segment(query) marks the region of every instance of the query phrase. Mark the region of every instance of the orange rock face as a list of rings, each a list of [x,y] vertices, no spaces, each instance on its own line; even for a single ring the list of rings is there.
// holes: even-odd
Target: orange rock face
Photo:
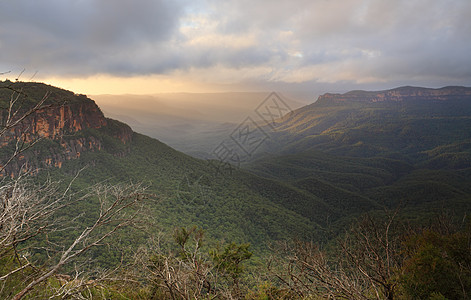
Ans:
[[[31,142],[39,137],[55,139],[65,134],[72,134],[86,128],[99,128],[106,126],[107,122],[104,116],[96,104],[92,101],[84,103],[45,108],[38,111],[24,120],[20,125],[12,129],[0,138],[0,146],[4,146],[21,135],[25,142]],[[0,120],[4,119],[0,115]]]
[[[402,87],[395,89],[386,91],[376,92],[354,91],[343,94],[336,94],[328,93],[319,97],[317,101],[321,103],[339,104],[361,102],[363,103],[368,102],[378,102],[389,101],[398,102],[408,100],[406,101],[411,101],[423,99],[427,99],[427,101],[447,101],[456,99],[462,97],[471,95],[471,89],[463,87],[447,87],[439,89],[418,88],[408,87]]]
[[[18,173],[21,169],[28,165],[30,168],[56,167],[61,168],[64,161],[80,157],[84,152],[91,151],[98,151],[103,150],[103,142],[99,138],[89,134],[83,136],[80,131],[91,128],[95,129],[99,129],[107,126],[110,120],[105,118],[103,114],[94,101],[89,100],[67,105],[55,106],[42,109],[37,111],[26,119],[19,125],[0,136],[0,148],[20,140],[28,144],[42,138],[53,140],[58,142],[56,148],[49,151],[38,152],[34,147],[23,155],[18,157],[7,166],[4,174],[0,174],[1,178],[6,175],[11,176]],[[113,137],[118,139],[124,144],[129,143],[132,138],[132,131],[126,124],[119,124],[113,131]],[[5,120],[5,114],[0,114],[0,121]]]

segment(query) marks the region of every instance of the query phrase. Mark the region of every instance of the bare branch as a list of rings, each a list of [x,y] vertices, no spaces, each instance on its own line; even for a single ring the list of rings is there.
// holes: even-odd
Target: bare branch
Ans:
[[[87,251],[91,248],[100,245],[102,241],[109,237],[119,229],[130,224],[139,212],[137,208],[133,213],[128,215],[126,209],[139,203],[148,195],[144,193],[145,189],[139,185],[121,186],[95,186],[94,193],[100,197],[101,205],[101,210],[99,216],[91,226],[85,228],[81,233],[60,256],[58,261],[40,276],[31,281],[25,288],[12,298],[16,300],[20,299],[24,296],[36,286],[58,272],[58,270],[73,259]],[[99,227],[105,229],[104,231],[98,231]]]

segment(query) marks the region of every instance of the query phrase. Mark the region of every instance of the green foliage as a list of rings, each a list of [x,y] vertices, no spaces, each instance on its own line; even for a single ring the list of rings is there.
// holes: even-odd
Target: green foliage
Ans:
[[[297,298],[296,294],[289,290],[283,289],[276,285],[272,282],[262,282],[253,289],[248,292],[245,296],[245,299],[250,300],[266,300],[295,299]],[[308,299],[317,299],[312,297]]]
[[[399,155],[408,160],[427,160],[427,157],[416,155],[422,151],[427,151],[440,146],[459,143],[470,139],[470,132],[462,129],[471,126],[471,103],[468,95],[464,94],[460,97],[453,95],[458,91],[452,91],[450,95],[443,95],[443,101],[434,101],[433,96],[428,99],[425,95],[421,100],[412,95],[403,94],[401,101],[375,101],[375,96],[369,95],[367,99],[362,99],[360,95],[353,96],[349,95],[339,96],[344,100],[338,101],[333,99],[317,102],[298,110],[278,124],[277,132],[273,134],[272,138],[266,145],[265,149],[270,152],[283,153],[298,153],[315,150],[343,156],[366,157],[390,157]]]
[[[440,293],[436,293],[434,292],[430,295],[429,299],[432,300],[447,300],[447,298]]]
[[[250,244],[242,244],[238,245],[233,242],[224,247],[224,249],[220,249],[218,248],[210,251],[210,255],[215,263],[215,267],[218,271],[223,273],[227,276],[231,277],[235,284],[237,283],[239,278],[243,271],[243,267],[242,263],[246,260],[251,259],[252,253],[248,249],[250,246]]]
[[[128,148],[123,155],[108,150],[83,152],[78,159],[65,161],[60,169],[50,169],[40,174],[41,178],[51,177],[66,182],[79,170],[85,167],[74,183],[74,188],[84,188],[91,184],[100,182],[105,178],[111,183],[138,181],[149,185],[149,191],[157,196],[158,200],[148,204],[146,210],[149,214],[155,228],[171,235],[174,227],[186,227],[194,224],[208,231],[207,240],[213,242],[223,240],[229,240],[240,243],[249,241],[256,256],[260,257],[267,250],[267,241],[287,238],[293,234],[301,237],[307,235],[311,238],[319,232],[318,219],[301,215],[302,210],[294,211],[285,200],[294,195],[301,201],[305,196],[291,187],[287,187],[278,181],[267,180],[241,170],[234,170],[233,175],[219,173],[207,162],[195,159],[176,151],[156,140],[134,133],[132,142],[124,146]],[[85,219],[96,210],[96,202],[82,203],[67,211],[87,211]],[[134,244],[144,243],[145,240],[136,241],[144,234],[130,234],[135,239]],[[93,131],[93,136],[106,135],[104,128]],[[123,234],[120,239],[122,243],[129,239]],[[255,188],[252,183],[258,183]],[[316,207],[312,202],[311,207]]]
[[[200,298],[228,298],[232,297],[239,298],[243,293],[239,284],[244,271],[243,264],[253,255],[248,250],[249,244],[240,244],[232,243],[222,246],[224,250],[217,248],[213,250],[206,250],[210,247],[202,247],[204,238],[204,231],[196,226],[187,228],[183,227],[176,228],[173,234],[173,243],[164,246],[160,243],[150,248],[142,255],[144,262],[143,278],[143,282],[150,287],[149,299],[177,299]]]
[[[21,107],[25,109],[28,109],[46,96],[46,105],[52,104],[56,105],[88,102],[92,101],[84,95],[78,95],[72,92],[42,83],[28,82],[22,82],[0,81],[0,109],[6,109],[11,98],[19,97],[16,108]]]
[[[138,297],[139,293],[135,291],[122,289],[122,286],[117,286],[112,282],[106,282],[96,283],[91,279],[82,278],[77,280],[71,279],[64,275],[59,274],[50,278],[45,282],[26,295],[23,299],[61,299],[68,298],[73,294],[78,294],[87,299],[130,299],[129,295],[133,299],[146,299],[142,297]],[[17,293],[23,289],[26,285],[28,280],[37,275],[38,270],[30,266],[25,268],[4,280],[1,280],[0,299],[10,299]],[[27,261],[18,258],[12,251],[9,255],[3,255],[0,261],[0,274],[3,275],[14,269],[27,264]],[[74,290],[74,287],[78,287],[79,280],[88,280],[89,284],[83,288]],[[70,288],[71,295],[63,294],[58,293],[60,290],[64,291]],[[64,278],[68,278],[69,282],[64,282]]]
[[[174,240],[179,247],[179,254],[180,258],[185,259],[189,259],[192,254],[197,251],[201,248],[204,235],[203,229],[196,227],[198,226],[194,226],[188,229],[184,227],[177,228],[174,230],[173,237]],[[187,248],[190,241],[191,236],[194,243],[194,250],[188,250]]]
[[[454,233],[442,233],[430,230],[426,230],[416,235],[409,237],[405,244],[406,248],[407,258],[404,264],[402,280],[405,290],[410,297],[418,299],[440,299],[440,297],[451,299],[467,299],[471,294],[471,225],[465,230]]]
[[[283,299],[311,298],[372,299],[468,299],[471,292],[471,226],[458,230],[457,224],[451,217],[437,216],[430,220],[431,225],[425,228],[398,220],[394,221],[396,214],[390,215],[365,216],[354,223],[348,232],[327,248],[311,242],[296,241],[280,244],[269,265],[270,282],[278,283],[275,290],[276,295],[282,295]],[[269,284],[266,292],[260,287],[250,293],[252,299],[272,299],[269,295],[271,289]],[[293,293],[280,293],[287,290]]]
[[[26,268],[19,272],[8,277],[4,280],[0,281],[2,287],[0,290],[0,299],[7,299],[19,292],[24,284],[24,278],[27,278],[35,271],[30,268]],[[16,256],[13,249],[1,249],[2,253],[0,257],[0,276],[3,276],[27,263],[26,261]]]

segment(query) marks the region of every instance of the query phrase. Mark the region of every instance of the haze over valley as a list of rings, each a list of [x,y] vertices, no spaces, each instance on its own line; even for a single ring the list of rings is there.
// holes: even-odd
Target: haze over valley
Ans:
[[[260,92],[234,92],[232,93],[172,93],[149,95],[99,95],[91,96],[99,105],[107,116],[127,123],[136,131],[158,139],[178,150],[191,155],[202,158],[212,158],[211,151],[221,142],[229,136],[239,123],[249,116],[253,117],[257,121],[261,121],[254,111],[268,97],[270,93]],[[301,107],[307,99],[300,99],[296,100],[283,97],[283,101],[291,110]]]

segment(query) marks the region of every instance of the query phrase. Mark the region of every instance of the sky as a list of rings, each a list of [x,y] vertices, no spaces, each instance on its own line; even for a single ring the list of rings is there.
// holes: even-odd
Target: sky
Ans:
[[[42,81],[85,94],[147,94],[167,92],[200,92],[263,91],[296,92],[303,95],[359,89],[377,90],[406,85],[437,87],[449,85],[471,85],[471,0],[465,0],[187,0],[0,0],[0,68],[1,78]]]

